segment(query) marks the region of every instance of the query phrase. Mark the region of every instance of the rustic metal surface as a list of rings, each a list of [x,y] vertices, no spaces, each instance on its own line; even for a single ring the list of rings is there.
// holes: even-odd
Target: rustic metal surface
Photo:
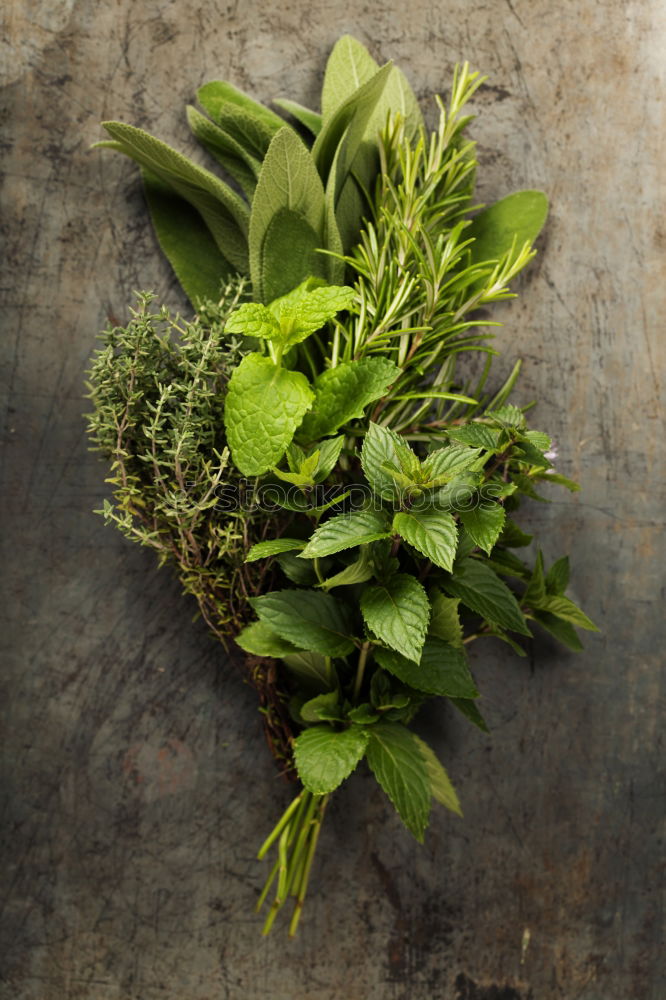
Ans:
[[[15,2],[6,6],[7,39],[2,49],[4,143],[4,413],[2,616],[4,741],[1,996],[13,1000],[505,1000],[664,1000],[664,799],[663,738],[664,426],[660,376],[664,359],[664,7],[659,1],[503,0],[361,4],[355,12],[321,0],[274,1]],[[492,733],[488,739],[439,710],[429,714],[426,725],[462,792],[465,821],[436,813],[424,849],[414,844],[367,775],[359,774],[336,796],[326,823],[312,897],[299,939],[261,938],[251,909],[263,877],[253,851],[287,796],[264,750],[252,695],[192,615],[172,579],[91,513],[103,495],[104,467],[85,449],[81,374],[106,316],[123,318],[133,289],[148,287],[179,301],[155,249],[132,166],[112,154],[86,151],[108,116],[144,125],[174,143],[187,143],[183,107],[204,79],[225,76],[264,100],[281,93],[313,101],[326,53],[344,30],[404,67],[422,97],[447,87],[454,61],[465,58],[491,76],[477,102],[482,194],[490,198],[521,186],[543,186],[554,204],[542,252],[517,302],[505,309],[504,368],[519,354],[526,360],[520,399],[540,398],[536,422],[556,436],[562,471],[583,481],[584,493],[532,508],[527,521],[540,532],[548,556],[571,552],[576,595],[604,630],[577,658],[535,641],[528,661],[515,661],[488,645],[474,654]]]

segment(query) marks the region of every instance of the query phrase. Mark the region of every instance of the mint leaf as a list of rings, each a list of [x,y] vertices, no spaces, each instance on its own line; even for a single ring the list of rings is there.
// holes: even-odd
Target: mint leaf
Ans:
[[[465,606],[482,617],[505,628],[527,636],[531,635],[524,617],[514,595],[487,565],[477,559],[465,558],[455,565],[452,578],[441,585],[451,596],[458,597]]]
[[[370,552],[370,548],[366,545],[362,545],[358,559],[333,576],[326,579],[318,586],[327,591],[338,586],[347,586],[365,582],[372,578],[375,573],[374,562]]]
[[[315,246],[323,246],[325,211],[324,190],[309,153],[302,141],[290,127],[284,126],[273,137],[264,160],[252,204],[249,228],[250,271],[256,300],[267,303],[289,292],[312,274],[325,274],[324,257],[314,253]]]
[[[245,562],[249,562],[287,552],[301,549],[306,545],[303,540],[282,537],[275,539],[271,539],[257,543],[251,547],[246,557]]]
[[[360,604],[362,613],[367,626],[379,640],[415,662],[419,661],[428,626],[430,607],[426,592],[420,583],[410,574],[396,574],[382,584],[368,587],[363,593]]]
[[[499,450],[502,446],[499,442],[502,432],[498,430],[479,423],[472,423],[464,426],[447,429],[447,434],[450,439],[468,446],[479,448],[491,452]]]
[[[556,595],[563,595],[569,583],[570,571],[568,556],[564,556],[557,560],[551,567],[545,577],[545,585],[549,594]]]
[[[463,631],[458,612],[459,599],[446,597],[438,588],[433,587],[429,594],[431,605],[431,616],[429,630],[429,634],[442,640],[457,648],[462,648]]]
[[[225,326],[226,332],[240,334],[251,337],[269,340],[280,340],[281,327],[273,312],[267,307],[259,303],[249,302],[243,304],[228,317]]]
[[[399,492],[393,479],[384,467],[388,465],[400,466],[399,452],[404,446],[403,440],[393,431],[370,421],[363,443],[361,455],[361,460],[364,473],[374,492],[384,499],[395,501],[399,496]]]
[[[368,741],[366,754],[369,765],[378,782],[394,805],[404,823],[419,842],[423,842],[424,834],[429,818],[432,790],[425,759],[414,734],[404,726],[398,723],[378,722],[368,730]]]
[[[438,759],[431,747],[417,736],[413,734],[415,740],[424,758],[433,797],[436,801],[455,813],[462,818],[462,812],[457,794],[444,767]]]
[[[367,405],[384,396],[389,386],[397,379],[402,371],[385,357],[373,357],[354,362],[346,362],[324,372],[314,381],[315,399],[310,413],[305,418],[298,436],[305,440],[314,440],[332,434],[349,421],[363,417]]]
[[[428,637],[425,642],[419,664],[415,663],[393,650],[375,648],[375,657],[380,666],[409,686],[426,693],[447,697],[470,699],[478,697],[478,691],[468,667],[464,651],[456,648],[438,638]]]
[[[579,652],[583,650],[583,646],[573,625],[569,622],[561,619],[550,613],[538,610],[533,610],[533,616],[539,625],[552,635],[560,642],[568,648],[575,652]]]
[[[357,513],[343,514],[331,518],[317,528],[299,558],[313,558],[329,555],[350,548],[384,538],[390,537],[389,524],[384,512],[362,511]]]
[[[259,621],[247,625],[236,637],[235,641],[245,652],[262,657],[282,657],[297,652],[297,646],[282,638],[264,623]]]
[[[298,651],[282,655],[282,659],[289,673],[298,679],[300,687],[306,691],[326,691],[338,688],[337,676],[329,658],[315,652]]]
[[[245,475],[261,475],[280,460],[304,414],[311,404],[314,395],[303,373],[289,371],[278,367],[267,357],[254,353],[245,356],[233,373],[228,386],[224,417],[228,441],[235,465]]]
[[[339,732],[326,725],[319,725],[305,730],[294,742],[294,758],[299,776],[305,788],[315,795],[323,795],[331,793],[350,775],[364,755],[368,741],[368,736],[362,728],[354,726]]]
[[[341,709],[339,703],[339,693],[335,691],[320,694],[310,699],[301,705],[300,710],[300,716],[306,722],[331,721],[342,721],[341,716]]]
[[[330,438],[320,442],[317,448],[319,456],[315,474],[316,481],[320,483],[324,481],[334,469],[339,458],[344,442],[344,434],[334,438]]]
[[[349,610],[344,604],[330,595],[310,590],[284,590],[272,592],[249,601],[260,619],[283,638],[293,643],[297,648],[320,653],[326,656],[337,657],[346,656],[354,650],[354,643],[351,637],[353,624]]]
[[[506,516],[504,508],[496,503],[491,504],[484,500],[484,505],[465,511],[460,510],[460,518],[472,540],[489,555],[497,541],[504,525]]]
[[[435,485],[442,485],[451,481],[461,474],[477,464],[478,457],[481,453],[481,448],[471,448],[459,445],[451,445],[430,453],[423,463],[423,472],[429,482]]]
[[[546,595],[539,603],[538,610],[547,612],[567,622],[590,631],[599,632],[598,628],[584,612],[568,598],[558,595]]]
[[[451,704],[472,723],[483,732],[488,733],[489,731],[488,727],[478,708],[476,701],[469,699],[449,698]]]
[[[395,514],[393,521],[393,530],[432,562],[450,572],[453,567],[458,541],[458,529],[454,518],[447,512],[434,510],[412,511]]]
[[[283,333],[283,341],[286,346],[291,346],[303,341],[312,333],[320,329],[339,312],[350,308],[355,296],[355,290],[349,286],[323,285],[312,287],[312,283],[307,280],[298,287],[287,294],[271,302],[270,309],[278,319]]]
[[[532,607],[541,607],[542,602],[546,596],[546,591],[542,551],[538,551],[533,572],[522,598],[523,603],[530,605]]]
[[[548,211],[548,199],[543,192],[535,190],[515,191],[479,213],[465,232],[465,237],[475,239],[471,246],[471,256],[474,263],[499,259],[510,250],[515,238],[517,249],[526,242],[533,243],[545,223]]]
[[[510,548],[525,547],[531,543],[533,536],[524,532],[516,523],[509,519],[506,519],[501,535],[499,539],[499,543]]]

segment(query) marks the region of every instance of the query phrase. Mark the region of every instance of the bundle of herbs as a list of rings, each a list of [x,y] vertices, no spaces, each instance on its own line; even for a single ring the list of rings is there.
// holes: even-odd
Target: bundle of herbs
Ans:
[[[258,853],[274,859],[258,907],[272,897],[263,931],[291,900],[290,933],[297,930],[327,801],[363,759],[417,841],[423,841],[433,800],[460,814],[459,799],[443,764],[410,726],[421,706],[431,697],[445,698],[474,725],[486,731],[466,650],[481,637],[508,643],[520,656],[535,624],[575,651],[581,648],[576,629],[595,626],[566,595],[569,573],[566,557],[546,568],[540,551],[531,563],[515,554],[533,541],[512,518],[524,499],[539,499],[539,483],[578,487],[552,469],[549,435],[528,426],[526,410],[508,402],[521,364],[495,392],[487,390],[494,355],[489,321],[479,308],[511,296],[510,282],[529,262],[548,209],[542,192],[519,191],[486,208],[474,204],[476,160],[465,107],[483,79],[464,65],[456,69],[447,105],[438,98],[439,125],[429,132],[405,76],[389,63],[380,68],[359,42],[346,35],[335,46],[327,63],[319,113],[287,100],[276,101],[291,123],[223,81],[208,82],[187,114],[194,134],[230,179],[197,165],[140,129],[112,121],[104,125],[112,139],[101,143],[138,161],[157,237],[196,313],[184,320],[142,294],[127,326],[107,329],[90,371],[90,435],[110,463],[113,497],[104,503],[104,518],[173,566],[217,638],[239,645],[258,693],[268,740],[281,771],[301,786]],[[471,351],[482,358],[475,377],[464,377],[458,362]]]

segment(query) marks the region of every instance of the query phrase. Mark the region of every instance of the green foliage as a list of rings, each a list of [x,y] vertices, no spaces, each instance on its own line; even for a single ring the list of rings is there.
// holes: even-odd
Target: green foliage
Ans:
[[[476,159],[465,105],[483,80],[465,64],[456,71],[447,105],[438,100],[439,126],[428,133],[410,85],[397,67],[378,65],[359,41],[344,35],[327,62],[320,113],[286,99],[275,102],[311,134],[306,135],[226,81],[212,81],[198,91],[199,106],[186,112],[194,136],[243,193],[138,128],[107,122],[111,147],[139,161],[157,238],[199,315],[191,323],[150,309],[144,296],[127,327],[108,330],[91,372],[90,436],[112,465],[113,501],[105,502],[105,518],[170,562],[221,640],[234,634],[258,693],[269,741],[283,770],[296,773],[303,786],[259,852],[278,851],[259,905],[278,884],[264,931],[289,897],[296,899],[291,933],[298,923],[326,801],[363,758],[412,833],[422,841],[433,799],[460,815],[459,799],[438,757],[408,727],[428,697],[445,697],[470,723],[487,733],[465,650],[478,638],[498,639],[524,655],[514,636],[530,637],[533,622],[572,650],[582,648],[576,630],[597,628],[568,596],[569,561],[562,557],[546,571],[540,551],[532,562],[513,553],[533,541],[512,518],[544,482],[575,490],[577,485],[553,469],[550,437],[529,426],[526,411],[510,401],[520,370],[519,361],[500,385],[488,390],[493,355],[483,306],[512,297],[511,282],[535,254],[532,246],[545,220],[548,200],[538,191],[517,192],[484,209],[474,205]],[[459,373],[459,357],[473,351],[482,363],[473,378]]]

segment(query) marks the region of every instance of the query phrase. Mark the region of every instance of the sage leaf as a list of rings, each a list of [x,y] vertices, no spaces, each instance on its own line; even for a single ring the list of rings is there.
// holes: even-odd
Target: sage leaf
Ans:
[[[290,114],[310,131],[313,136],[317,136],[321,129],[322,125],[322,115],[292,100],[283,98],[273,99],[273,103]]]
[[[425,693],[447,697],[471,699],[478,697],[478,691],[469,669],[464,651],[434,637],[428,637],[425,642],[419,662],[415,663],[409,659],[392,650],[379,648],[375,649],[375,657],[380,666],[409,686]]]
[[[315,397],[311,411],[307,414],[299,431],[299,437],[305,440],[315,440],[334,433],[342,426],[352,420],[363,417],[366,407],[384,395],[389,386],[395,382],[402,371],[392,362],[384,357],[373,357],[354,362],[346,362],[324,372],[316,378],[314,385]]]
[[[347,99],[376,74],[379,67],[364,45],[351,35],[345,34],[338,39],[331,52],[326,65],[321,97],[322,117],[328,120]]]
[[[429,820],[432,790],[425,759],[413,733],[400,723],[379,722],[368,728],[367,761],[376,779],[398,812],[403,822],[419,842],[423,842],[425,830]]]
[[[224,128],[244,147],[261,161],[267,150],[272,138],[286,123],[278,115],[242,91],[226,81],[210,81],[197,90],[197,99],[213,120]]]
[[[441,585],[452,596],[459,598],[463,604],[472,611],[504,628],[527,636],[531,635],[524,617],[515,597],[508,587],[498,578],[491,568],[478,559],[466,558],[456,564],[452,577]]]
[[[249,601],[261,620],[271,627],[277,634],[291,642],[298,648],[332,657],[347,656],[354,648],[351,614],[347,606],[330,595],[310,590],[284,590],[269,593]]]
[[[215,301],[219,299],[222,284],[234,271],[220,250],[199,212],[185,199],[175,192],[171,186],[143,167],[142,175],[146,200],[157,239],[181,286],[195,309],[208,300]]]
[[[305,375],[278,367],[269,358],[254,353],[245,356],[233,373],[228,385],[224,416],[227,438],[234,463],[243,475],[261,475],[279,461],[292,439],[295,430],[314,398]]]
[[[300,558],[315,558],[328,555],[390,536],[388,519],[385,513],[368,510],[335,516],[329,519],[315,530],[305,548],[300,554]]]
[[[363,617],[369,629],[380,641],[416,663],[420,661],[423,645],[427,631],[430,613],[430,607],[426,592],[420,583],[410,574],[396,574],[382,584],[371,586],[364,590],[360,604]]]
[[[217,124],[190,105],[186,110],[188,122],[195,137],[240,186],[247,198],[252,199],[261,167],[261,160],[251,154],[233,137]]]
[[[103,126],[114,141],[113,148],[119,149],[172,188],[199,212],[224,256],[239,272],[246,273],[248,268],[247,239],[249,211],[243,199],[213,173],[195,164],[166,144],[142,130],[120,122],[103,122]]]
[[[408,512],[397,513],[393,520],[393,530],[434,564],[451,572],[455,558],[458,540],[458,530],[456,522],[451,514],[443,511],[431,510],[412,510]]]
[[[324,257],[313,253],[312,238],[317,246],[323,246],[325,215],[324,189],[311,157],[303,142],[290,127],[284,126],[273,137],[263,163],[252,205],[249,230],[250,272],[256,299],[265,303],[289,292],[312,274],[323,274],[325,270]]]
[[[524,190],[508,195],[479,213],[465,232],[465,237],[474,239],[470,249],[472,262],[498,261],[509,251],[515,242],[518,249],[525,243],[533,243],[544,225],[548,212],[548,199],[543,192],[536,190]]]
[[[328,725],[319,725],[305,730],[294,742],[294,758],[299,777],[306,789],[317,796],[331,793],[351,774],[364,755],[368,742],[368,735],[362,728],[354,725],[342,731],[336,731]]]

